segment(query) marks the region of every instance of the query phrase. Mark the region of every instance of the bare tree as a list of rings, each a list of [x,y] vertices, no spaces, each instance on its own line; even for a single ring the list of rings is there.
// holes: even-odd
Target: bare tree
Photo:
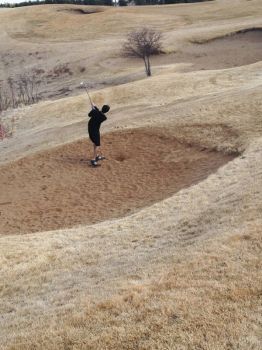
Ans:
[[[130,32],[127,36],[127,40],[123,45],[123,54],[126,56],[139,57],[143,59],[145,65],[145,69],[147,76],[151,76],[151,72],[150,57],[152,55],[161,53],[162,44],[161,42],[162,36],[161,32],[145,27],[138,30]]]
[[[40,83],[41,85],[41,80],[38,80],[35,73],[28,74],[24,74],[20,75],[15,79],[10,77],[7,81],[7,85],[8,89],[3,89],[0,81],[0,111],[6,109],[10,107],[16,108],[20,105],[28,105],[36,103],[40,100],[39,89]]]
[[[34,74],[28,75],[30,74],[19,75],[19,79],[17,83],[19,92],[19,98],[25,105],[32,104],[38,102],[40,98],[39,99],[38,90],[40,81],[37,80],[35,75]]]

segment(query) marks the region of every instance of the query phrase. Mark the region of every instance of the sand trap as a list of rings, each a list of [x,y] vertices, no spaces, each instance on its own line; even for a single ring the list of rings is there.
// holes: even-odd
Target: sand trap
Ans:
[[[155,64],[176,63],[191,63],[192,65],[188,70],[199,70],[222,69],[251,64],[262,60],[262,28],[251,28],[233,33],[229,35],[204,42],[196,42],[183,47],[181,50],[173,54],[162,56],[158,58],[155,58]]]
[[[218,168],[233,158],[217,152],[209,152],[181,144],[176,139],[165,135],[163,130],[142,129],[138,130],[111,133],[103,136],[103,142],[107,157],[99,168],[91,168],[87,162],[80,162],[81,158],[87,158],[86,154],[91,150],[89,140],[82,140],[19,160],[1,168],[1,180],[0,189],[1,193],[0,210],[1,217],[0,228],[0,234],[13,234],[42,231],[72,227],[76,225],[92,223],[115,217],[122,216],[167,197],[183,188],[201,181]]]
[[[57,12],[69,12],[78,15],[88,15],[97,13],[102,12],[103,12],[103,9],[88,9],[88,10],[81,8],[65,8],[63,9],[58,9]]]

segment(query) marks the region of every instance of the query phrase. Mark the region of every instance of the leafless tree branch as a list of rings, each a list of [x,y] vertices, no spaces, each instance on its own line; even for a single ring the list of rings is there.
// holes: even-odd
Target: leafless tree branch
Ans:
[[[128,33],[126,41],[123,45],[122,52],[124,56],[133,57],[138,57],[143,59],[147,76],[151,76],[150,60],[150,56],[161,53],[162,47],[161,38],[162,40],[162,33],[152,29],[145,27],[138,30]]]

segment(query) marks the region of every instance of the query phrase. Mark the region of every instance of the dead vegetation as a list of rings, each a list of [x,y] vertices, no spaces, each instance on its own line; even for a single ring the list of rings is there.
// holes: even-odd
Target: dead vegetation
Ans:
[[[41,82],[38,77],[39,70],[30,74],[22,74],[15,78],[10,77],[5,81],[0,84],[0,113],[10,108],[14,109],[22,105],[30,105],[36,103],[40,100],[39,89]]]
[[[15,127],[15,119],[14,117],[9,120],[2,120],[0,116],[0,140],[3,141],[4,139],[12,137],[14,133]]]
[[[165,199],[118,219],[112,219],[92,225],[83,225],[61,230],[20,235],[18,226],[15,235],[0,236],[0,334],[1,346],[3,350],[34,349],[98,349],[225,350],[260,350],[262,342],[261,331],[261,270],[262,184],[261,63],[255,47],[250,45],[244,48],[250,55],[258,58],[257,64],[246,57],[225,69],[227,62],[212,61],[212,70],[198,70],[196,65],[191,72],[178,71],[177,63],[158,61],[153,77],[99,90],[92,90],[92,97],[99,106],[108,102],[112,106],[102,138],[109,137],[111,131],[129,130],[133,132],[142,127],[152,129],[161,125],[179,142],[203,149],[211,155],[214,150],[229,154],[236,152],[237,157],[194,185],[183,189]],[[124,79],[127,72],[132,77],[139,72],[135,61],[128,69],[122,61],[111,56],[102,61],[105,52],[115,52],[123,33],[133,29],[142,21],[165,30],[165,47],[171,51],[186,46],[189,40],[213,38],[246,28],[261,27],[262,1],[219,0],[200,4],[167,6],[147,8],[112,9],[87,17],[91,21],[84,25],[85,16],[64,14],[52,17],[58,6],[44,7],[38,18],[41,28],[32,23],[27,27],[23,21],[36,15],[33,8],[0,12],[2,30],[0,34],[2,47],[12,42],[8,34],[22,45],[34,46],[29,52],[41,51],[35,45],[37,33],[49,28],[40,39],[54,48],[57,42],[68,62],[75,60],[68,47],[76,49],[79,56],[89,55],[87,69],[90,83],[101,67],[101,80],[107,80],[106,71]],[[87,102],[85,94],[56,101],[46,101],[13,111],[18,120],[17,131],[13,137],[0,144],[0,163],[8,167],[35,156],[36,152],[51,152],[54,145],[66,150],[66,145],[86,136],[86,122]],[[17,199],[14,192],[11,199],[6,191],[0,201],[0,213]],[[114,159],[119,167],[130,161],[123,146]],[[173,157],[179,158],[175,147],[168,147],[161,151],[166,162]],[[232,50],[234,60],[244,56],[237,54],[238,41]],[[44,71],[49,72],[57,64],[56,57]],[[106,176],[102,176],[97,188],[104,182],[112,190]],[[139,153],[143,154],[144,144],[136,140]],[[31,197],[27,188],[20,187],[25,198]],[[96,23],[96,55],[92,50]],[[40,191],[48,192],[48,184],[42,182]],[[4,112],[4,118],[11,117],[13,110]],[[31,169],[27,174],[29,183],[32,179]],[[139,195],[140,188],[135,188],[132,193]],[[189,61],[181,60],[183,69]],[[203,62],[207,68],[210,56]],[[86,45],[84,50],[81,40],[85,40]],[[86,66],[77,60],[77,66]],[[193,65],[197,57],[191,56]],[[41,175],[41,163],[37,163]]]

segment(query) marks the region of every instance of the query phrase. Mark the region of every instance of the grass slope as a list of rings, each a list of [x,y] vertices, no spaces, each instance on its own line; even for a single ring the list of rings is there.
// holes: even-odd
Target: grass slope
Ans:
[[[1,349],[220,349],[260,349],[262,344],[261,303],[261,272],[262,183],[261,62],[239,67],[206,71],[178,72],[175,64],[156,66],[153,77],[93,91],[93,97],[98,104],[110,101],[112,108],[111,115],[103,131],[109,135],[111,131],[161,126],[168,127],[170,135],[179,141],[210,150],[241,154],[201,182],[178,192],[168,198],[125,217],[61,230],[19,235],[0,236],[0,329]],[[142,22],[149,24],[157,19],[157,25],[167,32],[165,43],[173,51],[175,41],[182,44],[189,40],[205,40],[240,29],[259,25],[261,21],[261,2],[240,0],[228,1],[221,0],[202,4],[122,9],[106,9],[102,13],[78,16],[79,27],[88,16],[102,16],[97,28],[99,35],[106,37],[114,53],[118,27],[123,22],[125,31]],[[34,106],[6,112],[4,118],[16,116],[17,128],[14,137],[0,144],[0,161],[6,164],[22,157],[79,139],[86,134],[86,96],[78,95],[55,101],[46,101]],[[7,35],[23,52],[24,48],[35,49],[38,24],[48,26],[39,20],[29,26],[25,14],[31,15],[35,8],[0,11],[3,38]],[[42,43],[52,42],[60,47],[60,53],[68,51],[67,40],[81,43],[84,34],[92,47],[93,39],[88,23],[81,33],[75,29],[70,40],[66,26],[73,21],[70,13],[61,11],[57,29],[65,27],[65,32],[45,32]],[[50,22],[54,27],[55,10],[67,7],[43,7],[50,15]],[[97,56],[103,52],[105,43],[98,41]],[[108,31],[103,35],[102,24],[106,17]],[[35,35],[27,38],[33,26]],[[121,15],[127,13],[129,20]],[[91,63],[90,72],[95,72]],[[70,51],[67,60],[72,58]]]

